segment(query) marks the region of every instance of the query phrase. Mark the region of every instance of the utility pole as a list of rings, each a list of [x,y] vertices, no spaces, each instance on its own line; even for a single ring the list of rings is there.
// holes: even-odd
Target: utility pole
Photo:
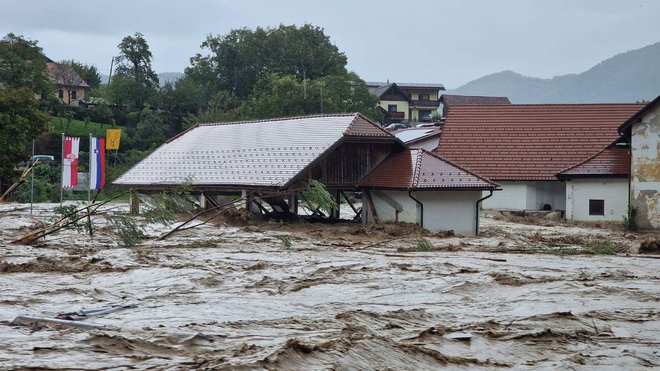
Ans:
[[[303,69],[303,80],[304,96],[305,101],[307,98],[306,79],[306,71],[307,70]]]
[[[111,80],[113,67],[114,59],[114,55],[111,59],[110,74],[109,72],[108,81],[108,85],[109,85]]]

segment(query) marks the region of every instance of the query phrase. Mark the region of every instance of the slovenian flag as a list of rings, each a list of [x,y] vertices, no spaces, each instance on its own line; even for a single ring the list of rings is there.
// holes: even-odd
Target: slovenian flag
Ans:
[[[105,139],[103,138],[90,137],[90,190],[99,190],[103,188],[105,180]]]
[[[80,138],[78,137],[63,137],[62,167],[62,187],[65,189],[70,189],[76,187],[78,184],[78,162]]]

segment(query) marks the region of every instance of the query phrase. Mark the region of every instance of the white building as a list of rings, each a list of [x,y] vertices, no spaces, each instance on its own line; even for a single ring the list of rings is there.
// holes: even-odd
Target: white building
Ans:
[[[622,221],[627,212],[628,202],[628,176],[630,168],[629,151],[627,147],[612,146],[611,148],[606,148],[586,160],[558,173],[557,177],[566,183],[566,219],[582,221]]]
[[[640,230],[660,230],[660,160],[659,156],[660,150],[660,95],[651,102],[621,125],[619,130],[624,141],[628,142],[630,146],[630,161],[629,196],[630,204],[636,209],[636,224]]]
[[[435,153],[458,163],[499,184],[503,190],[483,202],[484,208],[499,209],[529,210],[550,209],[567,210],[566,184],[557,179],[557,173],[592,156],[619,138],[617,128],[625,121],[641,109],[643,104],[503,104],[499,105],[454,105],[449,108],[438,148]]]
[[[393,154],[370,173],[359,185],[364,191],[362,216],[363,222],[400,222],[415,223],[432,232],[447,231],[451,230],[460,235],[471,236],[477,235],[480,205],[483,200],[482,192],[487,191],[490,196],[498,185],[436,155],[423,149],[409,149],[404,152]]]

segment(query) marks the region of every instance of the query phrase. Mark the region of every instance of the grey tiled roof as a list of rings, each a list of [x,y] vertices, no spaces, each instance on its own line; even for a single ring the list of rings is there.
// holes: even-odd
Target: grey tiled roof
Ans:
[[[344,136],[373,138],[378,137],[396,141],[395,137],[360,114],[325,115],[227,123],[201,124],[165,143],[150,155],[116,180],[114,184],[136,186],[178,185],[188,180],[194,185],[280,187],[285,185],[316,159]]]

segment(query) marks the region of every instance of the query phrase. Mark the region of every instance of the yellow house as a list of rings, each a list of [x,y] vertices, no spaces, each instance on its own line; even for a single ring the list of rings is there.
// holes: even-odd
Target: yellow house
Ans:
[[[85,100],[86,92],[89,86],[76,72],[73,68],[68,65],[57,63],[49,59],[48,58],[47,63],[48,77],[56,84],[57,88],[55,95],[62,103],[74,106],[78,106],[80,102]]]
[[[379,98],[379,107],[385,112],[385,124],[398,122],[403,123],[410,123],[433,122],[438,115],[439,101],[439,91],[446,90],[442,84],[387,83],[372,82],[367,84],[371,93],[375,95]]]

